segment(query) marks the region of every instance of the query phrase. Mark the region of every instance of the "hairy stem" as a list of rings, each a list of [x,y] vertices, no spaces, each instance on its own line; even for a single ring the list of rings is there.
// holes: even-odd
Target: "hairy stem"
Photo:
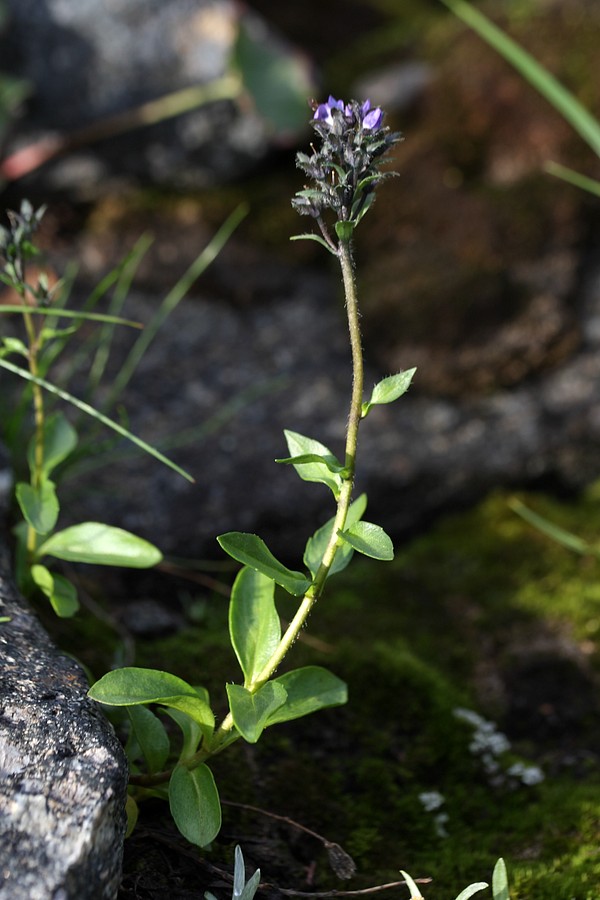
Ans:
[[[336,253],[340,262],[346,301],[346,306],[351,346],[353,375],[351,399],[346,434],[345,457],[345,473],[337,503],[337,507],[331,534],[313,583],[305,595],[273,655],[260,673],[246,688],[253,694],[271,678],[297,638],[313,607],[322,594],[327,577],[342,541],[339,534],[344,529],[354,485],[356,454],[363,396],[363,363],[357,295],[350,242],[340,240]],[[195,754],[180,763],[192,769],[224,749],[240,737],[234,730],[233,716],[229,712],[214,735],[209,747],[201,747]],[[130,777],[130,783],[142,787],[148,787],[168,781],[171,774],[170,770],[148,775],[137,775]]]
[[[303,598],[297,611],[285,632],[276,650],[261,672],[247,687],[253,694],[273,675],[297,638],[313,607],[322,594],[326,580],[342,540],[338,534],[344,529],[354,485],[356,454],[363,395],[363,366],[362,347],[359,322],[359,310],[350,241],[340,241],[337,252],[342,273],[351,346],[353,375],[351,400],[346,434],[345,461],[346,472],[337,502],[337,507],[331,534],[313,583]],[[219,749],[221,740],[227,740],[227,736],[233,727],[233,720],[229,712],[215,736],[214,751]]]

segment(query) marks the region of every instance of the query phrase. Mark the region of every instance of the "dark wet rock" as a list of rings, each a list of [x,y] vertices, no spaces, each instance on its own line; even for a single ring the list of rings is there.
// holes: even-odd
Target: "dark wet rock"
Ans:
[[[290,560],[298,556],[308,535],[332,512],[333,502],[325,486],[302,483],[292,469],[272,461],[286,454],[284,427],[318,438],[337,454],[342,453],[349,390],[350,368],[344,312],[336,283],[313,273],[296,278],[291,270],[287,297],[239,311],[198,297],[181,305],[145,357],[125,396],[134,432],[155,441],[192,472],[198,483],[192,485],[147,458],[121,459],[94,471],[91,490],[85,491],[85,478],[65,484],[65,506],[73,519],[101,517],[151,538],[167,553],[213,556],[217,551],[214,536],[227,530],[256,531]],[[411,532],[444,510],[468,505],[496,486],[551,483],[575,490],[600,474],[596,448],[600,430],[597,400],[600,388],[599,336],[594,326],[600,310],[600,279],[594,270],[578,288],[580,341],[567,357],[514,387],[461,399],[429,396],[420,386],[427,374],[418,370],[412,390],[396,404],[374,409],[362,426],[357,488],[370,494],[370,516],[388,528],[395,537]],[[366,389],[390,371],[377,368],[367,339]],[[147,320],[152,302],[138,295],[128,310],[136,318]],[[198,429],[188,445],[177,450],[177,436],[192,428]],[[414,361],[407,350],[401,368],[409,368]]]
[[[128,604],[121,614],[120,618],[122,623],[129,633],[137,637],[152,637],[163,636],[180,630],[183,624],[183,617],[175,611],[151,598],[135,600]]]
[[[87,682],[78,663],[60,654],[14,588],[4,557],[0,561],[0,612],[11,620],[0,624],[1,665],[0,696],[0,896],[4,900],[111,900],[116,897],[120,879],[124,831],[124,808],[127,780],[127,764],[121,746],[98,708],[86,698]]]
[[[0,45],[4,70],[28,81],[31,95],[26,114],[9,143],[8,152],[53,132],[70,133],[190,86],[209,85],[231,71],[230,61],[239,25],[240,8],[231,0],[172,0],[167,4],[150,0],[133,0],[111,4],[90,0],[8,0],[9,25]],[[176,118],[131,131],[108,140],[88,144],[44,170],[45,186],[91,189],[108,176],[128,174],[157,183],[189,188],[214,182],[215,178],[229,178],[248,170],[265,154],[272,141],[268,125],[246,102],[243,110],[227,98],[202,105]],[[276,39],[256,16],[245,13],[245,27],[257,30],[270,47]]]

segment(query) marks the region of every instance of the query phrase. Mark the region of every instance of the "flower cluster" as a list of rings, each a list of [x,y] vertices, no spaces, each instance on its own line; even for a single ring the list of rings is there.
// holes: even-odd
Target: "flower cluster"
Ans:
[[[298,192],[291,203],[300,214],[312,216],[318,220],[323,231],[322,217],[327,208],[335,214],[337,236],[348,236],[364,215],[373,201],[377,185],[385,176],[379,170],[381,158],[402,136],[383,126],[384,113],[380,107],[372,107],[369,99],[362,103],[352,100],[348,104],[331,96],[327,102],[315,106],[312,125],[321,140],[320,150],[313,147],[312,155],[297,153],[297,164],[309,177],[313,184]],[[337,227],[341,223],[348,223],[349,230]]]

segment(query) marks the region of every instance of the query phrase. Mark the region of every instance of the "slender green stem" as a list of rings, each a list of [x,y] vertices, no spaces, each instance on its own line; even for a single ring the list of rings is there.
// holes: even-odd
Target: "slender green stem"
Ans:
[[[303,598],[294,616],[275,651],[261,672],[245,687],[254,694],[275,672],[298,636],[316,602],[322,594],[327,577],[342,541],[339,534],[344,529],[354,485],[356,455],[363,396],[363,363],[358,303],[350,241],[340,241],[337,251],[342,273],[351,346],[353,375],[351,399],[346,435],[345,458],[346,472],[337,502],[337,507],[331,534],[313,583]],[[201,747],[193,756],[181,761],[187,768],[192,769],[224,749],[240,737],[235,731],[232,716],[229,712],[214,735],[209,748]],[[149,775],[138,775],[130,778],[131,784],[146,787],[169,781],[171,770]]]
[[[313,583],[307,592],[275,651],[266,665],[246,688],[254,694],[272,676],[297,638],[314,605],[321,595],[328,575],[342,540],[338,534],[344,529],[354,485],[356,454],[363,395],[363,366],[362,347],[359,322],[359,310],[350,241],[340,241],[338,251],[344,287],[352,356],[353,382],[346,437],[345,458],[346,474],[343,481],[339,496],[331,534]],[[219,748],[220,740],[226,737],[233,727],[233,720],[229,712],[215,736],[214,750]]]
[[[40,487],[43,468],[44,450],[44,406],[43,393],[39,384],[32,382],[34,414],[34,452],[33,456],[34,466],[31,475],[32,486],[36,489]],[[28,368],[34,379],[39,377],[38,359],[39,339],[32,317],[24,306],[23,317],[28,338]],[[33,559],[36,548],[37,536],[33,527],[28,524],[27,529],[26,544],[28,556]],[[25,305],[25,296],[22,301]]]

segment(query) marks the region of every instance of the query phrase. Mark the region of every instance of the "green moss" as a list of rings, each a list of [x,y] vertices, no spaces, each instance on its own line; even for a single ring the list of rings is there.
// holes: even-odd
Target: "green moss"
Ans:
[[[291,651],[290,665],[325,665],[349,683],[349,705],[268,730],[258,745],[237,744],[213,761],[222,798],[247,803],[293,818],[343,846],[355,858],[360,872],[350,886],[354,888],[395,880],[401,867],[415,876],[435,878],[425,897],[452,900],[470,881],[489,880],[497,856],[505,856],[509,870],[512,900],[597,900],[600,881],[600,781],[595,762],[600,751],[600,719],[595,691],[596,644],[600,630],[600,595],[597,560],[572,554],[532,528],[509,509],[507,496],[499,493],[469,512],[443,520],[426,535],[399,549],[395,562],[387,565],[356,559],[344,574],[336,576],[311,618],[309,635],[322,641],[321,650],[300,640]],[[454,715],[457,706],[471,707],[503,727],[511,699],[488,696],[481,684],[482,670],[510,679],[534,651],[517,654],[514,646],[534,644],[539,635],[554,636],[582,659],[567,659],[586,686],[586,706],[565,746],[564,735],[545,737],[532,730],[514,748],[547,768],[547,779],[534,787],[492,787],[479,758],[469,750],[473,729]],[[227,640],[226,603],[209,599],[202,622],[161,640],[137,641],[137,664],[168,669],[193,682],[205,683],[219,708],[224,704],[224,683],[238,677],[237,664]],[[544,497],[523,498],[538,512],[594,543],[600,533],[599,489],[591,489],[578,503],[562,504]],[[257,827],[256,815],[225,807],[226,833],[253,834]],[[439,835],[434,814],[425,810],[419,794],[440,791],[448,836]],[[317,845],[316,887],[340,887]],[[303,870],[273,864],[270,878],[297,887]],[[561,685],[581,702],[578,680],[570,684],[561,667]],[[530,690],[527,672],[514,690]],[[290,600],[279,603],[284,616],[290,616]],[[115,651],[107,634],[106,650]]]

